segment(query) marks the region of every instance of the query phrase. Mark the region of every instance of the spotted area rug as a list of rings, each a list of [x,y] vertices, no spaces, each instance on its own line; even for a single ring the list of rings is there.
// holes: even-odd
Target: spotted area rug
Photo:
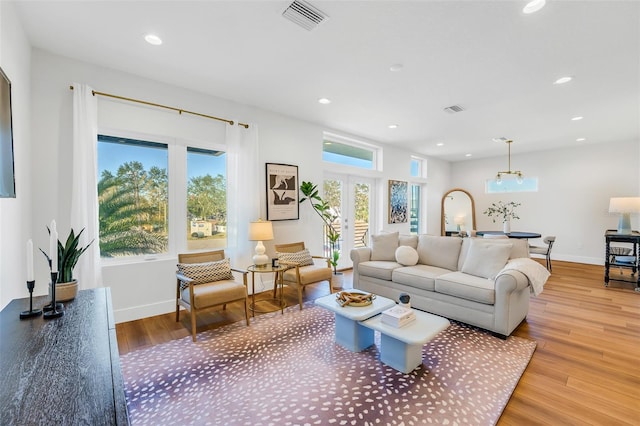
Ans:
[[[450,424],[492,425],[496,423],[535,350],[536,342],[512,336],[503,341],[486,332],[456,322],[423,347],[423,364],[409,374],[404,374],[381,363],[379,354],[380,336],[376,333],[374,345],[359,353],[353,353],[334,343],[334,314],[308,302],[302,312],[296,307],[254,318],[249,328],[244,321],[198,334],[198,343],[193,343],[189,337],[129,353],[121,357],[126,397],[132,425],[395,425]]]

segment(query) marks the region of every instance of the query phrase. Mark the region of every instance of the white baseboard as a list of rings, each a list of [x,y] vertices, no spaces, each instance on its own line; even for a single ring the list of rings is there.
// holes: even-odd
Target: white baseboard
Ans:
[[[152,304],[142,305],[121,309],[114,309],[114,318],[116,323],[120,323],[165,314],[171,312],[175,312],[176,302],[175,298],[170,300]]]
[[[176,302],[174,298],[170,300],[164,301],[151,304],[135,306],[122,309],[114,309],[114,318],[116,323],[121,323],[164,314],[168,313],[175,312]],[[256,294],[266,291],[270,291],[273,289],[272,280],[268,280],[262,281],[256,280],[255,287]],[[251,284],[249,284],[248,294],[251,295]]]
[[[551,260],[554,261],[554,260],[571,262],[596,265],[604,265],[604,261],[602,258],[598,258],[582,256],[567,255],[559,254],[557,255],[552,253]],[[544,259],[546,257],[542,255],[532,254],[531,255],[532,258],[540,258]]]

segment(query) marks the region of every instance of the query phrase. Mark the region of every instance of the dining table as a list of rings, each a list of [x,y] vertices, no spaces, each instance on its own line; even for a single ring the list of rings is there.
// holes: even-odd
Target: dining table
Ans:
[[[481,237],[485,235],[505,235],[510,238],[521,239],[530,239],[541,238],[541,233],[530,232],[514,231],[506,234],[502,231],[476,231],[476,235]]]

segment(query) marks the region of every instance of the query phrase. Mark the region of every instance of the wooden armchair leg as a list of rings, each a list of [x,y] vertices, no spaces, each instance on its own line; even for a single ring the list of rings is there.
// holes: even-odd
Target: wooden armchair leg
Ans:
[[[300,310],[304,309],[303,308],[303,304],[302,293],[304,290],[304,286],[298,285],[299,307]]]
[[[223,310],[226,310],[227,304],[223,304]]]
[[[180,308],[179,304],[177,302],[176,307],[176,322],[179,322]]]
[[[193,342],[196,342],[196,317],[194,309],[191,309],[190,313],[191,317],[192,337]]]
[[[328,281],[329,281],[329,285],[330,293],[331,294],[334,292],[332,283],[332,279],[333,275],[332,276]]]

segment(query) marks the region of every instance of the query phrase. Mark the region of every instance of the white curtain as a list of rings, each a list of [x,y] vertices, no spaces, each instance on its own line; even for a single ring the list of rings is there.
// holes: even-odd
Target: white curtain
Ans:
[[[252,263],[253,252],[255,243],[248,240],[248,232],[249,222],[257,220],[260,216],[260,198],[264,191],[260,186],[258,158],[258,132],[257,125],[251,123],[248,129],[238,125],[238,120],[233,120],[235,124],[226,126],[226,141],[228,161],[228,204],[227,221],[228,243],[227,255],[231,257],[232,263],[243,269]]]
[[[76,234],[84,229],[80,243],[83,247],[93,240],[89,248],[80,258],[74,271],[74,277],[78,279],[80,289],[102,287],[102,275],[100,263],[97,180],[97,101],[92,92],[92,88],[83,84],[73,83],[73,145],[72,174],[71,217],[70,222],[72,228]]]

